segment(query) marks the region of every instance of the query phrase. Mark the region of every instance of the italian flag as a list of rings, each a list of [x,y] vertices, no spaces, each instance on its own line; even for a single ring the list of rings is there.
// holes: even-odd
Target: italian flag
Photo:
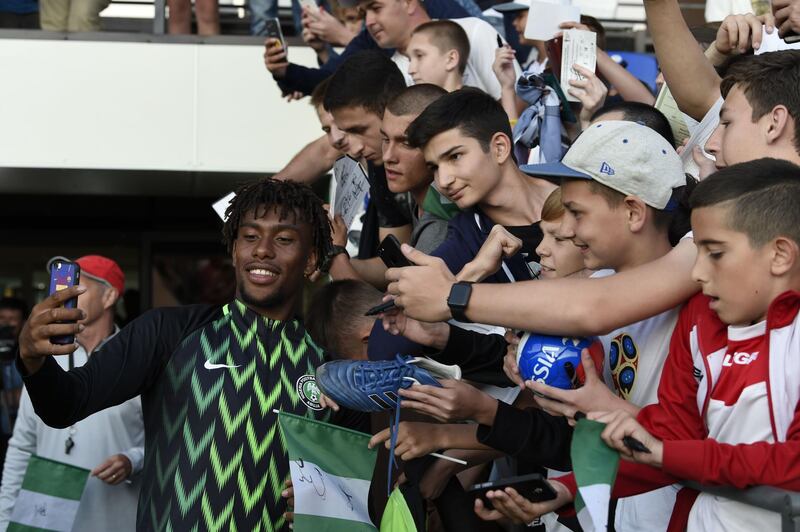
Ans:
[[[606,445],[600,437],[605,424],[583,418],[576,423],[571,445],[571,456],[574,475],[578,488],[575,504],[578,519],[584,532],[606,531],[608,523],[608,513],[611,489],[615,481],[619,463],[619,453]]]
[[[369,435],[280,411],[278,419],[290,461],[290,469],[294,490],[294,531],[299,532],[377,532],[370,519],[368,508],[368,494],[378,451],[368,449]]]
[[[71,531],[78,511],[82,494],[89,475],[89,470],[33,455],[30,458],[23,482],[12,512],[8,528],[8,532],[58,531]]]

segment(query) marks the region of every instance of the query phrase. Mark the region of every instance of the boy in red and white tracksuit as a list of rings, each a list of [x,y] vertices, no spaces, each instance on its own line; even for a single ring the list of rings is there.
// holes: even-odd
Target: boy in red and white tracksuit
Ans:
[[[641,409],[636,417],[627,412],[591,413],[589,417],[607,424],[602,438],[632,462],[622,460],[611,497],[626,497],[688,479],[704,484],[743,488],[757,484],[800,491],[800,283],[800,168],[784,161],[763,159],[726,168],[699,184],[692,197],[692,225],[699,254],[692,273],[704,290],[684,305],[675,328],[659,386],[658,402]],[[712,531],[778,530],[780,515],[710,494],[684,489],[677,497],[669,530]],[[523,505],[532,513],[544,513],[571,501],[577,490],[572,474],[553,481],[559,497],[551,503]],[[649,453],[629,451],[622,440],[627,435],[637,439],[649,449]]]

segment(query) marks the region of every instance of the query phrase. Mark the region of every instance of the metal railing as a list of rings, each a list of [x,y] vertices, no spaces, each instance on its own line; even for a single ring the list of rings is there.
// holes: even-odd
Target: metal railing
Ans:
[[[781,532],[800,532],[800,493],[788,491],[768,486],[759,486],[742,490],[728,487],[706,486],[693,482],[687,482],[686,485],[694,489],[760,508],[781,514]]]

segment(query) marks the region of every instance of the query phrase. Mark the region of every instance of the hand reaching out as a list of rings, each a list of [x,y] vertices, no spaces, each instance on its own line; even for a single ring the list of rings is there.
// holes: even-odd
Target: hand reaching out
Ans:
[[[800,34],[800,0],[772,0],[772,8],[775,19],[775,23],[779,29],[779,35],[783,38],[792,33],[796,34]]]
[[[286,75],[286,71],[288,67],[287,50],[284,49],[279,39],[273,38],[268,38],[265,42],[264,62],[266,67],[275,79],[283,79]]]
[[[446,379],[441,381],[441,387],[426,385],[414,385],[410,388],[398,390],[402,399],[401,407],[411,409],[445,422],[468,420],[474,420],[487,425],[492,425],[497,409],[497,400],[474,387],[462,381]]]
[[[720,53],[727,55],[734,53],[744,53],[751,48],[758,49],[761,44],[763,26],[767,27],[767,33],[773,33],[775,21],[773,15],[769,13],[758,17],[753,14],[737,15],[730,15],[725,18],[718,29],[716,39],[713,45]]]
[[[325,43],[329,43],[335,46],[345,46],[356,36],[352,32],[345,27],[340,21],[329,13],[322,6],[318,11],[314,11],[304,8],[302,18],[302,25],[315,35],[319,39]]]
[[[479,282],[498,271],[501,267],[503,259],[516,255],[522,247],[522,240],[512,234],[500,224],[496,224],[492,228],[489,235],[474,258],[464,266],[457,276],[458,281]]]
[[[432,323],[422,322],[406,316],[402,309],[396,307],[384,313],[380,316],[382,320],[384,329],[392,335],[400,335],[416,343],[442,351],[446,347],[450,332],[450,328],[448,324],[444,322],[438,322]],[[386,296],[383,301],[391,300],[391,296]]]
[[[521,376],[517,362],[516,354],[520,339],[517,336],[512,330],[506,330],[505,339],[508,343],[507,352],[504,358],[503,370],[511,381],[520,386],[520,388],[525,388],[525,383]]]
[[[694,146],[692,152],[692,159],[698,167],[698,179],[702,180],[717,171],[714,160],[706,156],[700,146]],[[682,155],[690,139],[688,138],[684,140],[683,145],[679,146],[676,150],[679,155]]]
[[[487,509],[481,499],[476,499],[474,505],[475,512],[482,519],[488,521],[495,521],[505,517],[516,523],[528,524],[540,516],[556,510],[572,501],[573,497],[567,488],[560,482],[553,480],[548,481],[557,494],[556,499],[539,503],[532,502],[521,495],[515,490],[509,487],[502,490],[488,491],[487,496],[492,502],[494,510]]]
[[[395,455],[402,460],[406,461],[425,456],[442,448],[439,436],[441,429],[447,426],[433,423],[415,422],[404,422],[399,423],[397,430],[397,436],[395,450]],[[390,449],[391,429],[387,428],[379,432],[372,437],[368,445],[370,449],[383,443],[386,448]]]
[[[603,106],[608,93],[608,89],[595,73],[580,65],[575,64],[572,68],[582,75],[585,79],[574,79],[569,81],[570,87],[568,91],[569,94],[579,99],[582,105],[579,117],[582,129],[584,129],[588,127],[595,112]]]
[[[286,500],[287,510],[284,514],[284,518],[289,524],[289,528],[293,530],[294,510],[294,493],[293,486],[291,478],[286,480],[284,484],[286,488],[281,494],[281,497]]]
[[[514,67],[515,51],[508,45],[495,49],[495,59],[493,63],[492,68],[502,88],[514,90],[517,79],[516,72]]]
[[[585,381],[582,387],[572,390],[566,390],[549,386],[541,382],[529,381],[525,384],[535,393],[535,400],[540,407],[551,415],[567,417],[571,424],[574,423],[574,416],[576,411],[585,412],[596,410],[609,411],[619,409],[633,409],[634,413],[639,409],[634,405],[615,395],[603,382],[598,374],[598,368],[588,349],[583,349],[581,355],[581,363],[585,377]]]
[[[639,423],[634,415],[629,412],[618,410],[609,412],[593,412],[588,414],[587,418],[606,424],[606,428],[602,432],[601,437],[608,446],[619,451],[624,458],[637,462],[661,468],[663,461],[663,442],[652,435]],[[639,441],[650,451],[649,453],[633,451],[626,446],[623,440],[626,437],[631,437]]]
[[[450,319],[451,315],[447,301],[451,286],[457,281],[441,258],[429,256],[404,243],[401,248],[404,254],[415,266],[400,268],[393,268],[386,271],[386,279],[389,283],[387,292],[395,296],[396,304],[403,309],[407,315],[416,319],[428,322],[444,321]]]

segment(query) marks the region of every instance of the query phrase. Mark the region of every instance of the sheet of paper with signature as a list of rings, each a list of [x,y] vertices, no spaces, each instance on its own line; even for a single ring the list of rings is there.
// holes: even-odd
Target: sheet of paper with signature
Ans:
[[[333,212],[342,216],[346,227],[350,227],[355,217],[361,209],[365,197],[369,190],[369,183],[365,171],[357,161],[347,156],[343,156],[334,163],[333,171],[336,182],[335,196],[332,198]]]

